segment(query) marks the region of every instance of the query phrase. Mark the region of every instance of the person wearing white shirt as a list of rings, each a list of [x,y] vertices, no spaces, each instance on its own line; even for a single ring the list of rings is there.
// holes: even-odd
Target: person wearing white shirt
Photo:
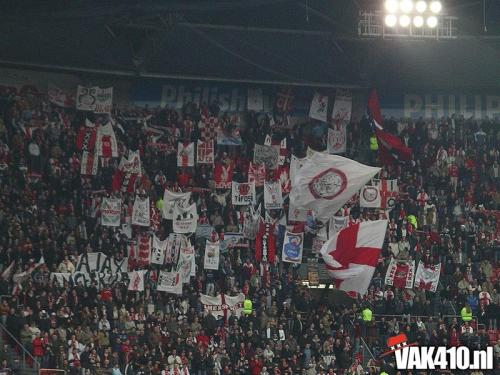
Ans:
[[[182,363],[180,356],[177,355],[176,350],[177,349],[173,349],[171,355],[168,356],[167,361],[168,365],[170,370],[178,369],[181,367]]]

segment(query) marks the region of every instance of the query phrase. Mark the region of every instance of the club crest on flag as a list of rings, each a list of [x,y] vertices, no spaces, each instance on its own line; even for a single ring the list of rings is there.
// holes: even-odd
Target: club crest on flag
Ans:
[[[363,198],[368,202],[373,202],[378,198],[378,194],[379,194],[377,187],[367,186],[363,189],[362,195],[363,193]]]
[[[341,170],[334,168],[329,168],[316,176],[312,178],[309,184],[309,188],[312,195],[317,199],[324,199],[331,200],[338,196],[346,189],[347,185],[347,178],[345,174]]]

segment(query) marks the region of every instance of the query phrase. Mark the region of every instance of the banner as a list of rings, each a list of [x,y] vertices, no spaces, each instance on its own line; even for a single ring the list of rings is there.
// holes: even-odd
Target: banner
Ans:
[[[309,112],[309,117],[321,121],[326,122],[327,118],[328,104],[329,100],[328,96],[323,95],[315,91],[311,104]]]
[[[112,288],[120,284],[129,285],[129,276],[127,272],[124,272],[112,274],[99,273],[95,272],[89,273],[84,272],[64,273],[50,273],[50,279],[56,282],[57,285],[61,287],[65,287],[65,281],[71,288],[80,284],[87,288],[95,285],[98,290],[101,290],[105,288]]]
[[[128,290],[130,291],[134,291],[139,292],[144,291],[144,279],[145,273],[148,271],[144,270],[138,270],[129,273],[129,277],[130,281],[129,280]]]
[[[304,233],[293,233],[286,231],[284,237],[282,253],[282,261],[292,263],[298,264],[302,263]]]
[[[201,303],[203,304],[204,310],[209,312],[218,319],[222,317],[225,319],[234,311],[236,316],[239,318],[243,310],[243,303],[245,299],[245,295],[242,293],[237,294],[239,295],[233,297],[223,294],[219,294],[215,297],[210,296],[201,294]]]
[[[143,198],[136,196],[135,198],[132,215],[132,225],[145,226],[150,227],[150,201],[149,197]]]
[[[397,288],[402,288],[411,289],[413,286],[413,281],[415,269],[415,261],[402,261],[394,259],[391,259],[390,263],[387,270],[385,278],[385,284]]]
[[[177,265],[176,270],[181,276],[182,283],[187,283],[190,281],[190,277],[196,277],[196,268],[194,248],[191,246],[187,246],[182,248],[181,248]]]
[[[352,108],[352,94],[349,90],[341,89],[337,89],[335,99],[334,106],[332,111],[331,122],[334,128],[338,128],[341,124],[346,125],[350,122],[351,118]]]
[[[198,140],[197,143],[197,163],[200,164],[213,164],[214,162],[215,157],[214,148],[214,142],[211,138],[210,140],[204,141]]]
[[[288,221],[291,222],[304,222],[307,220],[307,216],[308,210],[306,209],[299,208],[294,205],[292,201],[289,202]]]
[[[175,233],[170,233],[167,239],[166,253],[165,258],[165,263],[168,264],[177,264],[177,263],[181,249],[183,249],[190,246],[188,239],[183,234]]]
[[[196,230],[195,235],[196,239],[202,238],[206,238],[204,239],[210,238],[215,229],[209,224],[198,224]]]
[[[291,181],[293,181],[295,177],[298,173],[299,171],[306,162],[308,160],[307,157],[302,158],[298,158],[294,155],[291,156],[290,168],[289,172]]]
[[[360,196],[360,207],[373,208],[381,208],[381,200],[379,188],[376,186],[366,185],[361,189]]]
[[[233,175],[233,170],[234,166],[232,162],[228,165],[224,165],[223,163],[216,163],[213,174],[215,183],[215,187],[219,189],[230,189],[232,185]]]
[[[248,248],[248,244],[245,240],[243,233],[235,232],[225,232],[224,234],[224,238],[220,240],[220,249],[221,253],[227,252],[229,250],[236,248]]]
[[[247,110],[249,111],[253,111],[258,112],[263,111],[264,108],[263,95],[262,89],[256,89],[248,88],[247,93]]]
[[[218,270],[219,266],[220,246],[218,241],[216,242],[212,242],[207,240],[206,243],[204,258],[204,269]]]
[[[156,264],[163,265],[165,261],[166,252],[167,244],[168,240],[166,239],[162,241],[155,235],[153,235],[152,247],[151,252],[151,256],[150,260],[152,264]]]
[[[259,229],[259,224],[261,220],[261,216],[260,207],[256,210],[251,206],[250,206],[249,210],[245,212],[245,216],[243,229],[243,233],[246,238],[251,240],[255,239]]]
[[[441,263],[434,265],[426,265],[420,260],[417,269],[414,283],[414,287],[417,289],[430,291],[435,293],[439,284],[439,280],[441,271]]]
[[[80,166],[80,171],[81,175],[91,175],[93,176],[97,175],[98,167],[98,163],[99,159],[97,155],[96,155],[94,151],[83,151]]]
[[[266,170],[273,170],[277,168],[279,163],[279,147],[263,145],[255,144],[254,149],[254,158],[253,160],[254,164],[262,165],[261,164],[265,165]]]
[[[180,167],[193,167],[194,165],[194,147],[195,147],[193,142],[189,143],[186,143],[178,142],[177,155],[177,166]]]
[[[281,183],[277,181],[271,182],[266,181],[264,185],[264,197],[265,209],[281,209],[283,205],[283,199],[282,194]]]
[[[96,143],[97,133],[97,129],[96,125],[87,119],[85,119],[85,125],[80,127],[76,139],[76,146],[79,151],[93,151]]]
[[[120,226],[121,210],[121,199],[117,198],[103,198],[101,204],[100,213],[101,211],[101,225],[105,226],[109,226],[116,227]]]
[[[107,124],[99,126],[96,137],[96,141],[97,155],[105,158],[118,157],[118,146],[115,134],[112,126],[109,121]]]
[[[75,99],[74,94],[72,95],[62,90],[55,85],[49,84],[48,87],[48,96],[49,102],[58,106],[66,108],[74,108],[75,104]]]
[[[151,252],[151,239],[150,234],[144,233],[139,235],[138,234],[137,248],[137,252],[136,257],[138,265],[143,267],[150,264]]]
[[[259,229],[258,233],[256,237],[255,250],[255,259],[259,262],[271,263],[274,264],[276,260],[276,238],[274,233],[275,225],[268,222],[264,222],[260,221],[259,225]]]
[[[328,130],[327,143],[327,149],[329,154],[341,154],[346,152],[347,141],[346,128],[346,124],[340,124],[337,128],[333,129],[329,128]]]
[[[180,295],[182,294],[182,281],[181,276],[179,272],[172,272],[160,271],[159,273],[157,285],[157,291],[175,294]]]
[[[77,89],[76,104],[76,109],[84,111],[92,111],[96,113],[110,113],[112,108],[113,93],[113,89],[111,86],[110,88],[88,87],[81,86],[79,85]]]
[[[257,165],[251,162],[249,163],[248,174],[248,182],[251,183],[255,183],[255,187],[260,187],[264,185],[266,178],[266,172],[265,165],[263,164]]]
[[[334,216],[329,219],[329,234],[328,238],[331,238],[337,233],[348,226],[348,222],[349,218],[348,216]]]
[[[87,253],[80,255],[76,264],[75,268],[75,272],[80,272],[89,274],[91,273],[95,273],[112,274],[128,272],[128,258],[124,258],[119,260],[113,257],[107,257],[104,253],[100,252],[95,252],[93,253]]]
[[[240,183],[232,181],[232,204],[237,206],[238,205],[244,205],[255,204],[256,197],[255,188],[255,183]]]
[[[287,194],[290,193],[291,189],[291,182],[289,170],[289,166],[287,165],[283,165],[278,167],[278,169],[276,169],[277,175],[274,175],[279,179],[282,191],[283,194]]]
[[[173,231],[176,233],[195,233],[196,229],[198,218],[196,203],[194,203],[186,208],[179,206],[179,204],[175,204],[174,208],[173,227]]]
[[[178,192],[172,192],[166,189],[164,192],[163,201],[162,216],[164,219],[171,220],[173,219],[174,211],[174,207],[176,204],[182,207],[188,207],[191,196],[191,192],[184,192],[186,193]]]
[[[390,209],[394,208],[399,192],[398,183],[397,179],[386,180],[384,179],[378,180],[380,179],[374,179],[373,184],[378,187],[380,196],[381,203],[380,207],[384,209]]]

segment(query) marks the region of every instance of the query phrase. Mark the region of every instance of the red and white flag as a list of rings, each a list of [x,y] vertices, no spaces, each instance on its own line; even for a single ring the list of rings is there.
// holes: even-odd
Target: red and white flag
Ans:
[[[177,157],[177,166],[180,167],[193,167],[194,165],[194,143],[183,143],[179,142],[178,144]]]
[[[376,221],[368,221],[352,225],[344,229],[337,233],[323,245],[321,252],[329,274],[335,281],[338,289],[349,293],[355,292],[364,295],[367,291],[376,267],[384,240],[388,222],[387,220],[380,220]]]
[[[263,164],[258,165],[251,162],[249,163],[248,174],[248,182],[250,183],[255,182],[255,187],[260,187],[264,185],[266,178],[266,172],[265,165]]]
[[[96,145],[97,151],[98,156],[105,157],[105,158],[118,157],[118,146],[115,134],[112,126],[109,121],[106,125],[102,125],[98,128],[97,133]]]
[[[137,271],[129,272],[129,276],[130,282],[129,280],[128,290],[131,291],[144,291],[144,279],[145,273],[148,271],[144,270],[139,270]]]
[[[434,265],[426,265],[420,260],[417,269],[415,278],[414,287],[418,289],[431,291],[432,292],[436,292],[439,282],[440,275],[441,269],[441,263]]]
[[[402,288],[411,289],[413,286],[413,280],[415,273],[415,261],[404,261],[393,259],[392,258],[387,270],[385,280],[385,284],[397,288],[404,289]]]
[[[90,175],[94,176],[97,174],[98,168],[98,162],[99,158],[98,157],[94,152],[95,151],[83,151],[82,153],[82,157],[80,165],[80,169],[81,175]]]
[[[214,154],[214,140],[210,139],[206,141],[197,140],[197,163],[200,164],[213,164],[215,155]]]
[[[226,165],[222,163],[216,163],[213,174],[216,188],[221,189],[230,189],[232,185],[233,173],[234,166],[233,163]]]
[[[397,179],[385,180],[386,179],[377,180],[373,180],[374,185],[378,187],[380,194],[381,205],[380,208],[387,209],[391,209],[395,207],[397,196],[398,198],[399,192],[398,183]]]
[[[309,117],[321,121],[326,122],[327,118],[328,104],[329,100],[328,96],[320,94],[321,93],[316,92],[312,100],[309,113]]]
[[[350,199],[371,179],[380,171],[380,168],[367,166],[352,160],[336,155],[330,155],[314,152],[293,177],[290,199],[296,206],[304,208],[309,208],[313,210],[318,218],[325,220],[332,216]]]
[[[150,264],[151,250],[151,238],[149,234],[144,233],[138,236],[137,247],[136,259],[138,264],[143,267]]]

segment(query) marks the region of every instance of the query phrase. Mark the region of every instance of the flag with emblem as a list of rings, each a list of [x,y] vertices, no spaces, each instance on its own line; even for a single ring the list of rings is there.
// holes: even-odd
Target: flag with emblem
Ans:
[[[182,294],[182,280],[181,276],[179,272],[174,272],[160,271],[158,278],[157,287],[157,291],[180,295]]]
[[[220,252],[220,245],[219,241],[213,242],[207,240],[206,242],[204,258],[204,269],[217,270],[218,270],[219,266]]]
[[[260,187],[264,185],[266,178],[266,172],[265,165],[263,164],[255,164],[252,162],[249,163],[248,174],[248,182],[250,183],[254,182],[256,187]]]
[[[246,205],[255,204],[255,183],[239,183],[232,181],[232,205]]]
[[[197,163],[200,164],[213,164],[214,162],[214,142],[211,138],[210,140],[204,141],[198,140],[197,143]]]
[[[326,122],[327,118],[328,104],[329,100],[328,96],[322,94],[318,92],[316,92],[313,97],[310,107],[309,113],[309,117],[321,121]]]
[[[386,209],[390,209],[394,208],[399,192],[398,183],[397,179],[393,179],[389,180],[385,179],[373,179],[373,185],[378,187],[380,198],[380,208]]]
[[[144,279],[145,273],[148,271],[144,270],[136,270],[138,271],[133,271],[128,273],[129,280],[128,290],[130,291],[134,291],[139,292],[144,291]]]
[[[233,311],[237,317],[241,317],[240,316],[243,310],[243,303],[245,299],[245,295],[242,293],[240,293],[235,296],[230,296],[223,294],[219,294],[216,296],[212,296],[201,294],[201,302],[205,311],[210,312],[216,319],[223,318],[226,320],[231,314]]]
[[[355,224],[341,230],[328,240],[322,247],[321,252],[323,258],[325,262],[328,273],[334,280],[338,289],[350,293],[366,294],[376,267],[384,240],[387,227],[387,220],[379,220],[375,221],[368,221]]]
[[[414,283],[414,287],[417,289],[429,291],[436,292],[439,282],[440,275],[441,271],[441,263],[434,265],[427,265],[420,260],[417,269]]]
[[[389,266],[388,266],[385,278],[385,284],[391,286],[402,289],[404,288],[411,289],[413,286],[413,280],[415,273],[415,261],[407,261],[403,260],[391,259]]]
[[[281,209],[283,205],[283,201],[281,183],[280,181],[266,181],[264,185],[264,197],[265,209],[269,210],[270,209]]]
[[[189,143],[184,143],[180,142],[178,143],[177,158],[177,166],[180,167],[193,167],[194,165],[194,144],[193,142]]]

